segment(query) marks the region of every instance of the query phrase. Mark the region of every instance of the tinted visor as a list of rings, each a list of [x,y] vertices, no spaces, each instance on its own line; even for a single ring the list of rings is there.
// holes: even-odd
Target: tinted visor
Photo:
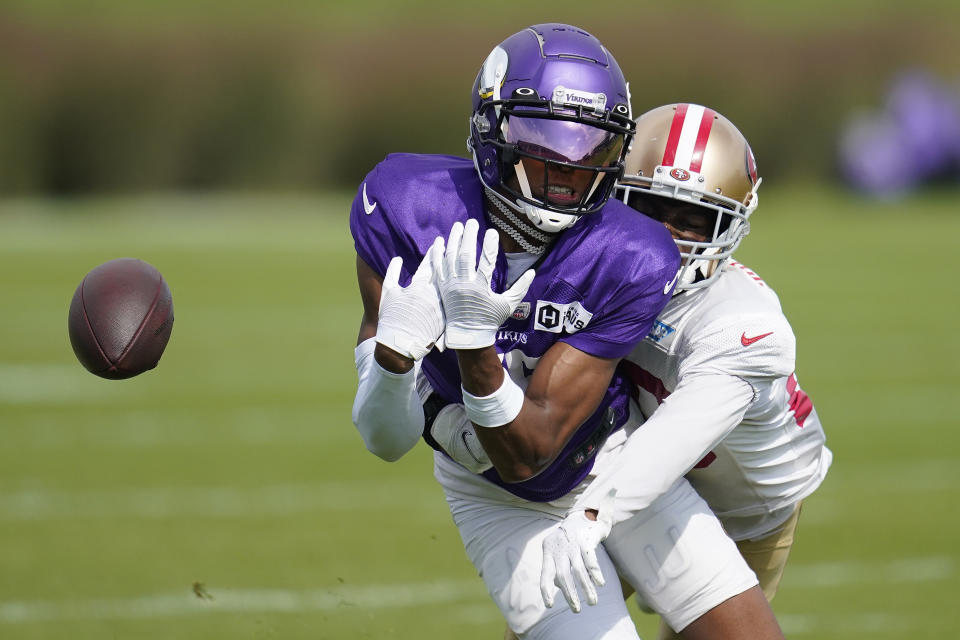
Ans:
[[[514,115],[506,118],[502,128],[505,142],[516,145],[519,150],[530,155],[557,162],[574,164],[588,167],[607,168],[615,166],[620,158],[624,142],[624,135],[579,122],[541,118],[531,118]]]

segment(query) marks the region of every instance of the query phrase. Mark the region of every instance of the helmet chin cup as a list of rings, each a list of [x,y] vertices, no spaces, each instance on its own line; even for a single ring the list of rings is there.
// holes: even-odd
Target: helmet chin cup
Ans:
[[[702,288],[710,285],[718,277],[723,266],[729,259],[729,254],[725,257],[718,257],[719,250],[715,248],[710,248],[703,251],[698,259],[684,258],[685,265],[681,267],[674,292],[675,295],[687,290]],[[684,253],[680,255],[688,255]]]
[[[519,209],[535,227],[542,231],[549,233],[557,233],[570,227],[580,218],[574,215],[559,213],[540,208],[528,203],[519,200],[515,203],[514,207]]]

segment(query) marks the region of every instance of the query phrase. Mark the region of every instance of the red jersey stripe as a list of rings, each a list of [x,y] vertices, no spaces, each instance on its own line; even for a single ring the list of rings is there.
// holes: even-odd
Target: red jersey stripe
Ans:
[[[655,397],[658,404],[662,404],[664,400],[670,393],[660,379],[634,363],[624,359],[621,363],[629,378],[637,388],[642,388]],[[637,389],[633,389],[634,400],[638,399]]]

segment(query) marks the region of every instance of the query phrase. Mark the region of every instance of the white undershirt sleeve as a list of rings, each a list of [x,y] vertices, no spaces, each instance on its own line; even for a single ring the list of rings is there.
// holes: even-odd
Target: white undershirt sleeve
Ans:
[[[745,379],[729,375],[703,374],[685,377],[645,423],[629,436],[623,450],[605,463],[594,480],[578,501],[578,508],[595,508],[595,504],[612,489],[616,489],[614,522],[620,522],[648,506],[691,469],[739,424],[754,398],[754,388]]]
[[[359,379],[352,411],[353,422],[360,433],[368,450],[386,461],[396,461],[412,448],[421,437],[424,425],[424,416],[420,398],[416,390],[416,379],[420,364],[418,360],[412,370],[402,375],[384,370],[374,359],[375,338],[371,338],[359,344],[355,350],[355,362]]]

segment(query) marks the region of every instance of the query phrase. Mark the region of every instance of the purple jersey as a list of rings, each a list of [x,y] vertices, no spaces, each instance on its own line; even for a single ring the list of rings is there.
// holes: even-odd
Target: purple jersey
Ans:
[[[536,276],[525,297],[513,314],[500,328],[495,345],[509,375],[523,387],[543,354],[558,340],[587,353],[604,358],[623,357],[648,334],[656,317],[668,302],[679,263],[678,249],[663,225],[612,199],[601,211],[584,217],[560,235],[535,266]],[[350,224],[358,256],[382,276],[394,255],[404,258],[399,284],[406,286],[437,235],[446,238],[453,223],[473,218],[479,221],[478,250],[488,223],[484,208],[483,189],[471,160],[441,155],[391,154],[367,175],[352,205]],[[494,468],[484,473],[485,477],[525,500],[554,501],[578,485],[590,470],[598,449],[608,435],[623,425],[628,415],[629,384],[617,373],[595,413],[579,427],[553,463],[536,477],[520,483],[504,483]],[[454,351],[433,351],[423,361],[422,370],[437,394],[448,402],[462,402],[460,373]],[[501,250],[492,279],[493,290],[501,292],[508,288],[506,257]]]

